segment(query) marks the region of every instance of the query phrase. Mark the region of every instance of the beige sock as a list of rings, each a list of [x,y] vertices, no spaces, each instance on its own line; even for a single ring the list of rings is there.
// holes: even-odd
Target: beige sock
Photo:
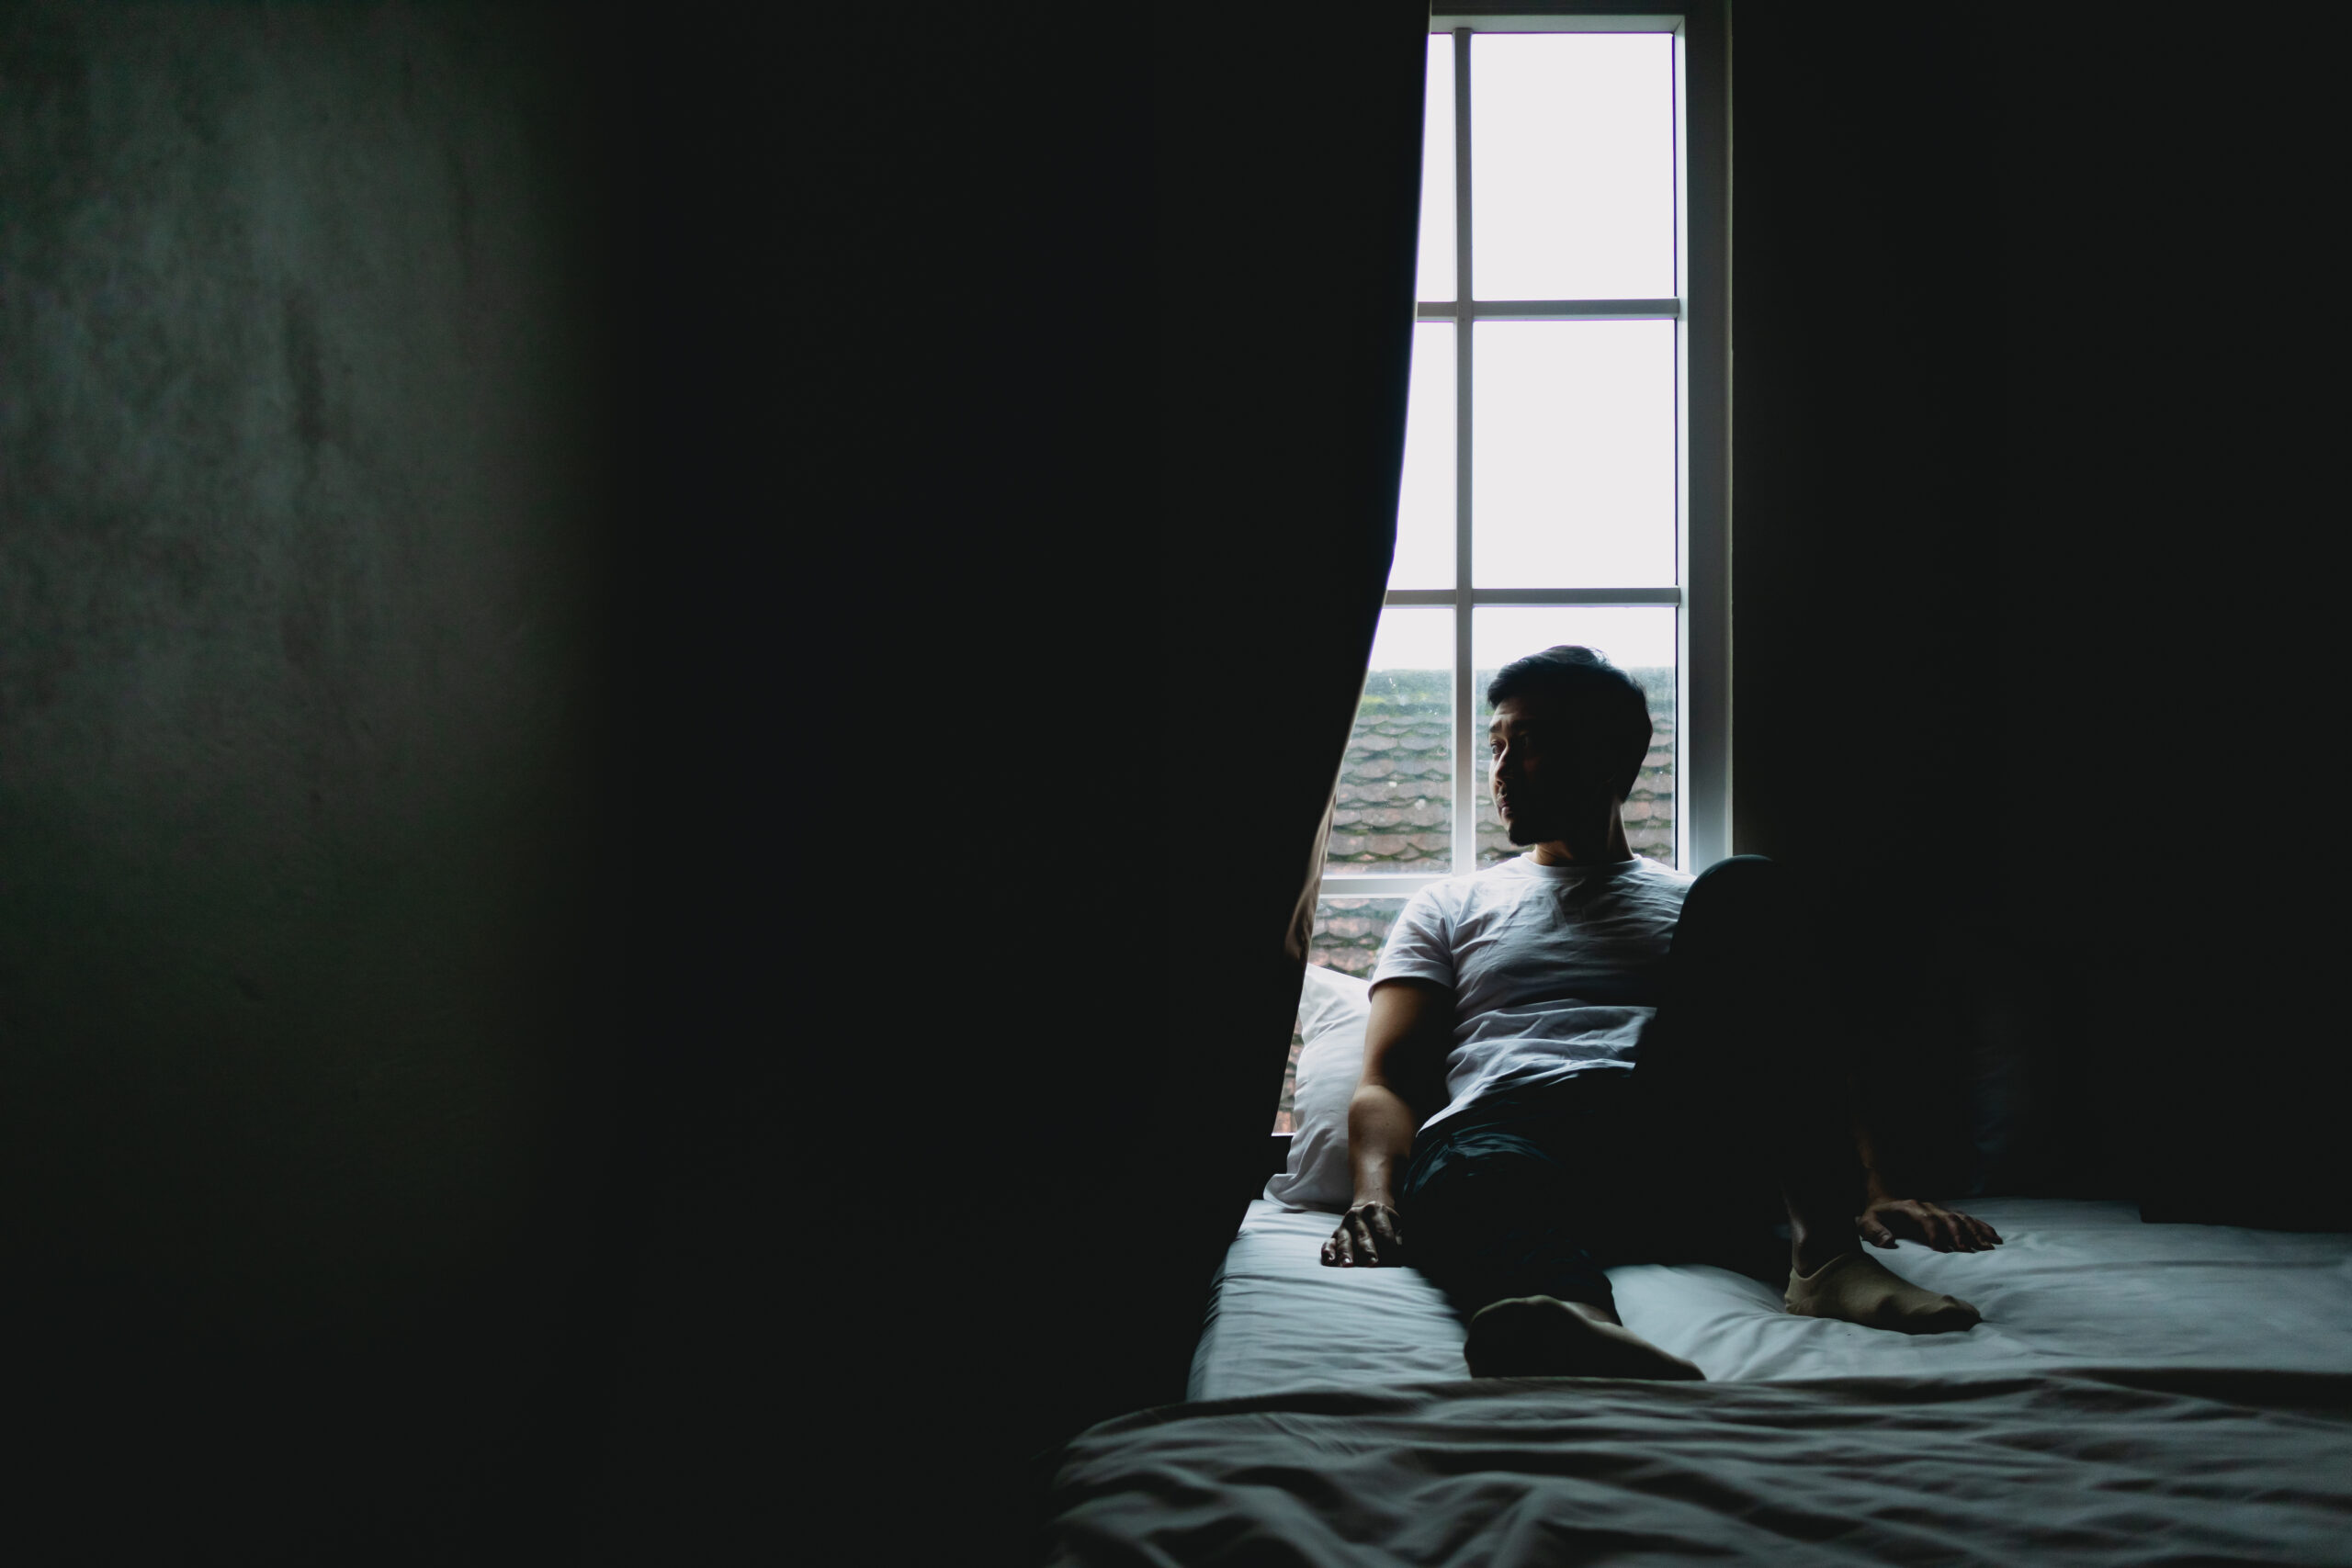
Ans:
[[[1928,1334],[1962,1331],[1977,1324],[1983,1314],[1973,1305],[1951,1296],[1929,1292],[1901,1279],[1873,1258],[1856,1251],[1839,1255],[1808,1276],[1792,1270],[1785,1294],[1786,1310],[1793,1314],[1838,1319],[1867,1326],[1912,1334]]]
[[[1589,1319],[1556,1298],[1536,1296],[1498,1301],[1478,1311],[1469,1322],[1464,1358],[1473,1377],[1560,1376],[1705,1382],[1700,1368],[1662,1349],[1620,1325]]]

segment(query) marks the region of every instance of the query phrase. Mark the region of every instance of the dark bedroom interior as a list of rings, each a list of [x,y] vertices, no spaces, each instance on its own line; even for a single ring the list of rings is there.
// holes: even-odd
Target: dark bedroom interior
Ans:
[[[1241,1516],[1128,1536],[1063,1446],[1103,1421],[1184,1403],[1216,1275],[1264,1182],[1333,795],[1390,573],[1404,433],[1430,10],[1388,0],[1243,8],[8,3],[0,5],[0,1292],[16,1464],[0,1549],[20,1563],[1442,1562],[1429,1537],[1317,1545]],[[1801,870],[1837,920],[1826,1000],[1873,1052],[1886,1161],[1925,1198],[2097,1201],[2144,1229],[2325,1240],[2346,1218],[2341,852],[2324,827],[2341,653],[2324,597],[2341,525],[2338,56],[2308,10],[1709,4],[1685,6],[1695,161],[1715,170],[1726,242],[1688,287],[1721,355],[1691,371],[1722,437],[1728,660],[1729,842]],[[2211,1387],[2291,1461],[2352,1438],[2352,1361]],[[1315,1470],[1373,1404],[1295,1409],[1297,1447],[1233,1485]],[[2352,1562],[2352,1545],[2250,1560],[2193,1514],[2149,1561]],[[1591,1561],[1648,1548],[1542,1537],[1487,1561]],[[2244,1271],[2249,1343],[2274,1309]]]

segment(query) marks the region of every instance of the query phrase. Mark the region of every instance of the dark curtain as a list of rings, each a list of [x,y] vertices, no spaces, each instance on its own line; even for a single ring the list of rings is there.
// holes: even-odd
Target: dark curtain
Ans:
[[[636,1251],[601,1490],[585,1508],[603,1561],[676,1559],[681,1541],[771,1542],[847,1529],[851,1560],[987,1562],[1024,1557],[1051,1450],[1092,1421],[1182,1396],[1213,1269],[1257,1183],[1281,1076],[1323,831],[1392,552],[1412,310],[1426,8],[1383,3],[1265,7],[1225,22],[1193,9],[1091,15],[1081,27],[1012,28],[984,9],[941,15],[885,46],[860,25],[789,30],[797,88],[776,107],[756,81],[771,28],[739,21],[695,38],[649,123],[674,243],[649,246],[650,351],[664,367],[661,466],[693,486],[647,583],[647,726],[667,738],[646,765],[648,951],[635,1081],[650,1107],[623,1213]],[[781,207],[743,207],[735,182],[769,170]]]
[[[1427,7],[1387,0],[1374,6],[1305,6],[1256,15],[1239,37],[1200,26],[1189,12],[1161,30],[1159,53],[1159,678],[1157,777],[1166,792],[1152,848],[1169,881],[1156,964],[1158,1055],[1137,1086],[1148,1140],[1132,1147],[1126,1194],[1164,1192],[1168,1171],[1184,1171],[1178,1234],[1149,1371],[1156,1390],[1179,1390],[1214,1269],[1260,1179],[1303,968],[1333,787],[1351,729],[1392,558],[1413,316]]]

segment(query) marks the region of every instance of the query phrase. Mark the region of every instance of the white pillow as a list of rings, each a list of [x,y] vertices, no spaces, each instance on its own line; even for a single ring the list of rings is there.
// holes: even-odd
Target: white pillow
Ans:
[[[1293,1109],[1294,1129],[1285,1172],[1270,1179],[1263,1196],[1294,1211],[1344,1212],[1352,1197],[1352,1177],[1348,1156],[1348,1109],[1362,1075],[1370,983],[1311,963],[1306,968],[1298,1011],[1298,1028],[1303,1039],[1294,1088]]]

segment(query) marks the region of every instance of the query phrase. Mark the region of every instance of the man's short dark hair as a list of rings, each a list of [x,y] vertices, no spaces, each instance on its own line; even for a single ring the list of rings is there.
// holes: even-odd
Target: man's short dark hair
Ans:
[[[1646,697],[1634,679],[1598,651],[1582,646],[1558,645],[1512,661],[1498,671],[1488,684],[1486,697],[1490,708],[1512,698],[1530,698],[1566,708],[1579,729],[1590,736],[1605,756],[1618,760],[1621,795],[1629,794],[1649,749],[1653,732]]]

